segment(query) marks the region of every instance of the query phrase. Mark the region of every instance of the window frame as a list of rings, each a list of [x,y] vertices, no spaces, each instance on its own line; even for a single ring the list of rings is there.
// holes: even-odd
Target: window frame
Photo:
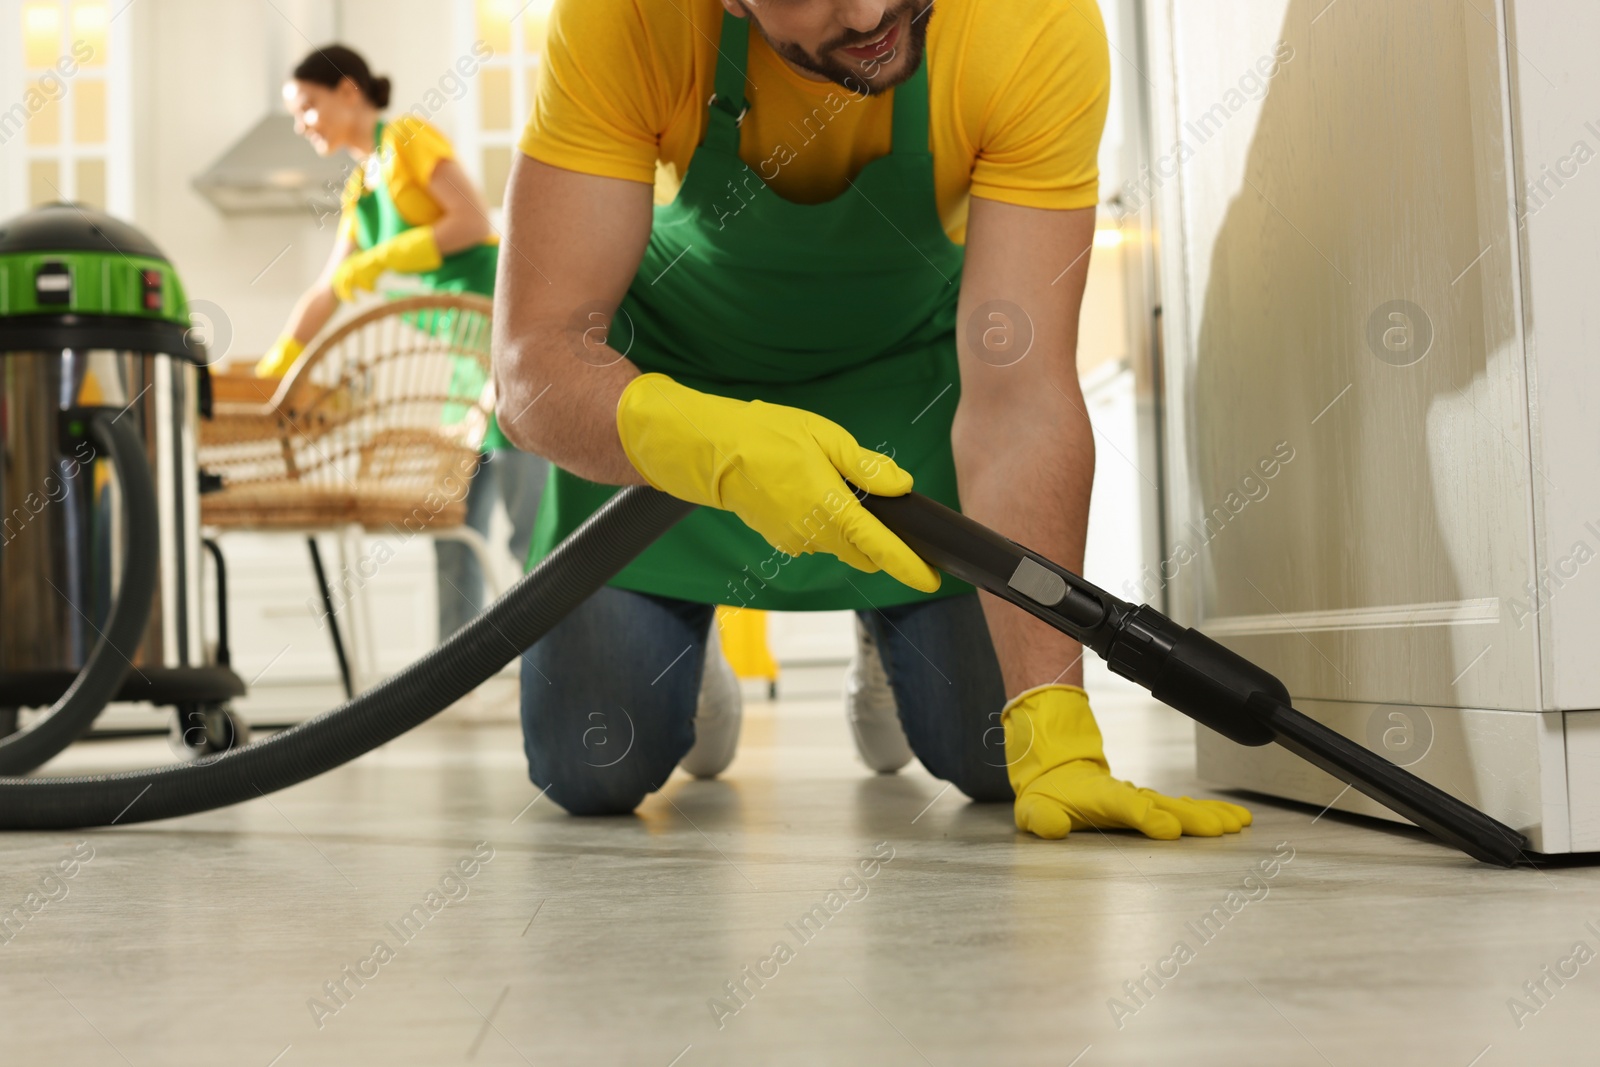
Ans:
[[[130,218],[134,205],[132,146],[133,142],[132,63],[133,18],[124,17],[133,0],[0,0],[0,25],[16,31],[0,34],[0,85],[0,114],[23,102],[39,71],[26,66],[26,36],[21,25],[25,8],[51,2],[61,11],[61,36],[56,55],[70,55],[72,8],[81,3],[107,9],[105,63],[97,68],[79,68],[66,80],[67,90],[56,103],[61,139],[53,146],[32,145],[27,141],[27,121],[0,145],[0,217],[10,218],[31,208],[30,164],[41,159],[57,161],[60,196],[78,200],[76,164],[81,160],[101,159],[105,166],[105,202],[98,206],[110,214]],[[76,86],[83,77],[105,84],[105,140],[96,146],[83,145],[76,141]]]
[[[466,112],[456,136],[457,151],[463,165],[483,193],[496,229],[502,227],[504,190],[491,190],[485,180],[485,152],[502,147],[510,153],[510,163],[514,163],[522,133],[531,112],[531,100],[542,63],[542,53],[532,52],[527,47],[525,19],[531,17],[548,18],[549,0],[517,0],[507,4],[512,10],[509,32],[512,52],[508,55],[497,51],[481,62],[462,102]],[[488,130],[483,127],[483,85],[485,71],[510,69],[510,127],[503,130]],[[481,4],[497,0],[454,0],[454,25],[458,53],[466,54],[483,35],[479,30],[478,11]]]

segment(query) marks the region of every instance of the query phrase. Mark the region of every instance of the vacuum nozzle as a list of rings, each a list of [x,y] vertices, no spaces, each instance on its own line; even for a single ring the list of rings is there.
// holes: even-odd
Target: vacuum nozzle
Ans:
[[[862,504],[929,564],[1012,603],[1076,639],[1107,661],[1111,670],[1148,690],[1155,698],[1241,745],[1260,746],[1274,741],[1479,860],[1508,867],[1526,859],[1527,839],[1516,831],[1294,709],[1289,692],[1277,677],[1198,631],[1179,624],[1148,605],[1131,605],[1032,551],[925,496],[913,493],[896,498],[861,494]]]

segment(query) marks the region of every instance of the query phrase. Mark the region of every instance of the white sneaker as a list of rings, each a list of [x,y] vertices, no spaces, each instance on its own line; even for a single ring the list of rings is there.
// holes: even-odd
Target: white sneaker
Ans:
[[[871,769],[880,774],[893,774],[912,761],[913,754],[900,722],[894,697],[875,642],[870,632],[857,615],[856,620],[857,649],[845,681],[843,697],[848,721],[861,759]]]
[[[717,625],[713,622],[707,639],[705,663],[694,723],[695,741],[689,752],[681,760],[679,766],[697,779],[714,779],[727,768],[735,756],[742,723],[742,694],[738,680],[721,648]]]

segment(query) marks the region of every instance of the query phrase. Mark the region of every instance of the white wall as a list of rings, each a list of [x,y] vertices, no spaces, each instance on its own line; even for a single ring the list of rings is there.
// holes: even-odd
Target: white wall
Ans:
[[[191,180],[255,124],[269,107],[282,108],[278,90],[293,65],[313,47],[338,38],[364,54],[377,72],[394,79],[394,103],[403,109],[421,98],[455,59],[452,4],[420,0],[350,0],[342,4],[255,0],[142,0],[126,9],[135,26],[135,219],[175,261],[192,299],[217,305],[231,330],[230,355],[259,354],[275,339],[294,301],[320,270],[334,239],[331,217],[319,228],[312,214],[251,217],[225,217],[190,187]],[[448,134],[456,128],[458,104],[448,103],[432,120]]]

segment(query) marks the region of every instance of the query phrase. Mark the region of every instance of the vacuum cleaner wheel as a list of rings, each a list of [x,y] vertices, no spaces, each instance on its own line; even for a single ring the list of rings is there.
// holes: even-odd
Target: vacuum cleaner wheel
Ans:
[[[181,704],[176,706],[168,737],[169,745],[179,759],[196,760],[220,754],[249,743],[251,734],[248,723],[227,705],[203,704]]]

